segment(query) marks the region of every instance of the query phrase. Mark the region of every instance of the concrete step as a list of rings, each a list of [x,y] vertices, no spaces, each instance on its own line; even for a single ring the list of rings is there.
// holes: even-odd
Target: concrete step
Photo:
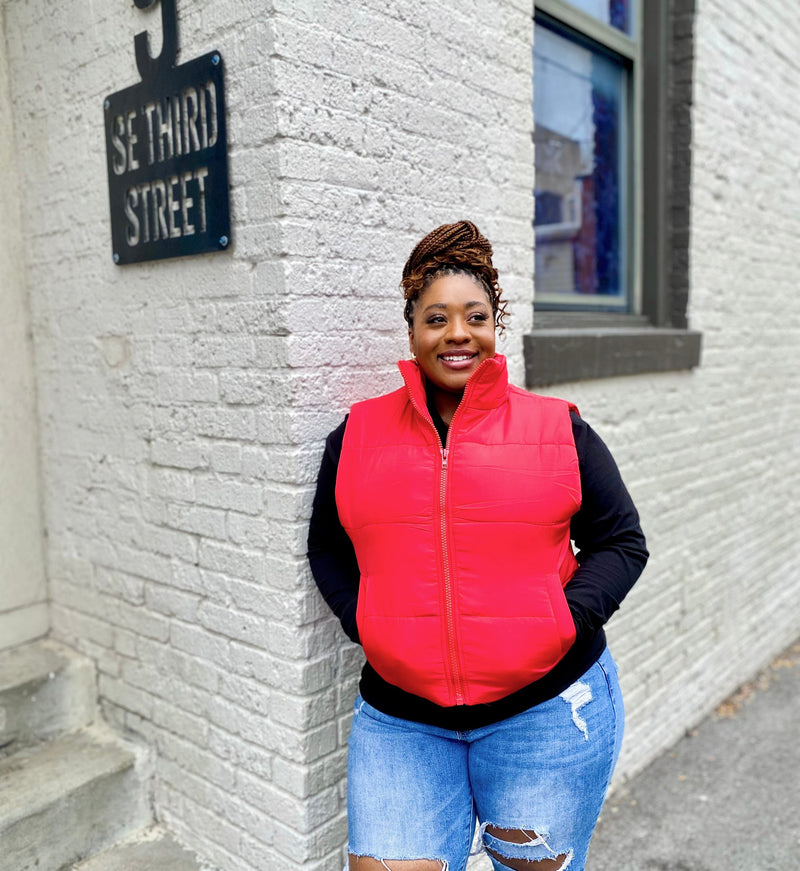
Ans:
[[[203,864],[195,854],[179,845],[170,834],[159,826],[134,833],[116,846],[74,866],[71,871],[191,871],[214,871],[210,867]]]
[[[24,745],[87,725],[94,719],[96,708],[96,693],[94,667],[89,659],[54,641],[45,639],[0,652],[0,754],[6,755]]]
[[[142,781],[150,762],[144,751],[135,749],[117,737],[103,723],[98,723],[33,746],[25,747],[0,761],[0,838],[3,871],[60,871],[109,846],[131,830],[143,828],[153,822]]]

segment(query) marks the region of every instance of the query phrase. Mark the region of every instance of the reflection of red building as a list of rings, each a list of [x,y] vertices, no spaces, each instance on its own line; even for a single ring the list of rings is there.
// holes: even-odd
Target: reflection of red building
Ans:
[[[536,257],[537,292],[541,301],[548,302],[551,295],[605,296],[605,303],[625,299],[620,277],[623,273],[621,241],[623,232],[620,202],[618,104],[613,94],[609,95],[595,86],[592,91],[593,123],[591,158],[583,154],[579,143],[537,124],[535,138],[536,148],[537,198],[535,225],[537,250]]]
[[[593,175],[570,177],[571,189],[566,195],[549,190],[537,191],[536,225],[536,281],[541,293],[594,294],[598,293],[596,243],[597,222]]]
[[[585,220],[583,180],[589,167],[581,153],[580,143],[538,124],[535,131],[537,188],[535,194],[536,273],[537,293],[542,300],[555,295],[567,297],[576,293],[576,274],[586,267],[577,261],[575,254]],[[591,265],[584,257],[584,264]]]

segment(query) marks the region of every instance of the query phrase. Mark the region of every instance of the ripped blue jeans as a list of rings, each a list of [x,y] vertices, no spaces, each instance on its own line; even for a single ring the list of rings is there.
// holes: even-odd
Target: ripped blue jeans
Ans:
[[[546,866],[559,871],[584,871],[587,851],[620,750],[625,718],[615,664],[607,649],[593,666],[561,695],[501,722],[462,733],[392,717],[381,713],[358,697],[349,741],[348,784],[349,854],[384,860],[432,859],[441,862],[443,871],[464,871],[468,860],[476,826],[480,822],[479,847],[487,851],[497,871],[507,868],[501,858],[530,860],[531,871],[536,871],[536,860],[550,859]]]

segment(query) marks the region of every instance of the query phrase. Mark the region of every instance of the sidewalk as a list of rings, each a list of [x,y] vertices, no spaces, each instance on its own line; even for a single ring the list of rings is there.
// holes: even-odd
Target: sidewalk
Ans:
[[[590,848],[586,871],[800,871],[800,640],[685,738],[612,795],[607,803]]]

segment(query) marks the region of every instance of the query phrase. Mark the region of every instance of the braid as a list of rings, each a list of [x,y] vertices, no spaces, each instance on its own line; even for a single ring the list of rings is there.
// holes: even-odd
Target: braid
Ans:
[[[481,233],[474,223],[465,220],[438,227],[422,239],[413,250],[404,267],[401,285],[406,302],[404,314],[406,320],[411,326],[414,304],[426,287],[440,275],[466,273],[472,275],[484,288],[489,296],[498,329],[502,332],[505,328],[505,319],[508,315],[506,301],[501,299],[502,291],[498,283],[498,274],[492,263],[493,250],[490,242]]]

